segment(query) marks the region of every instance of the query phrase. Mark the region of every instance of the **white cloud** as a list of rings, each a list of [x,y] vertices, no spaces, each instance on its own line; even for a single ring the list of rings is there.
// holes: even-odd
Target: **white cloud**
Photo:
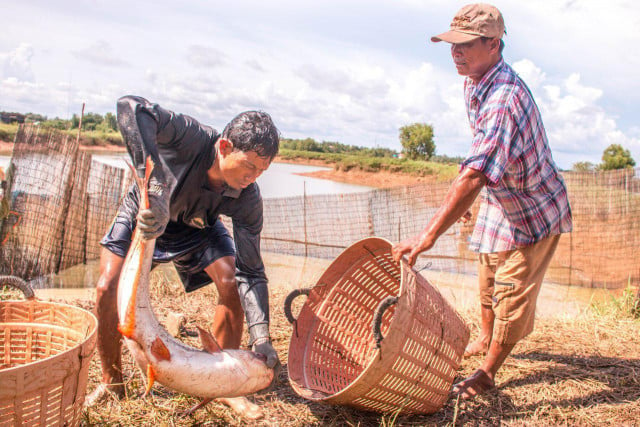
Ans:
[[[188,47],[187,60],[192,64],[198,67],[210,69],[220,66],[226,62],[226,55],[218,49],[212,47],[201,45],[192,45]]]
[[[116,98],[127,93],[140,94],[168,108],[189,114],[219,128],[237,113],[252,108],[270,112],[284,136],[333,140],[356,145],[381,145],[399,149],[398,127],[414,122],[433,123],[438,154],[465,155],[471,137],[464,108],[461,77],[456,74],[446,45],[425,43],[427,36],[445,30],[456,10],[467,2],[460,0],[400,0],[396,1],[332,0],[311,5],[291,1],[267,5],[257,1],[230,3],[216,0],[189,3],[189,7],[159,0],[154,8],[133,8],[122,0],[99,2],[76,12],[71,3],[61,9],[44,2],[9,2],[1,20],[6,35],[0,42],[0,108],[15,111],[32,111],[64,117],[86,101],[88,112],[114,111]],[[640,45],[640,5],[626,0],[528,3],[506,0],[499,3],[508,27],[506,57],[530,87],[540,107],[555,157],[564,168],[582,159],[598,162],[603,149],[612,142],[621,143],[640,161],[640,133],[634,109],[640,101],[640,82],[635,75],[640,67],[640,52],[632,47]],[[171,18],[175,29],[160,24]],[[68,51],[80,41],[87,47]]]
[[[573,73],[567,77],[558,85],[544,85],[540,94],[535,98],[540,107],[551,147],[558,152],[559,163],[566,168],[570,167],[574,162],[587,160],[597,164],[605,148],[612,143],[620,144],[629,149],[637,156],[640,151],[640,139],[626,134],[619,129],[616,118],[607,113],[600,103],[604,92],[600,89],[583,85],[579,74]]]
[[[0,55],[0,60],[2,64],[2,77],[31,82],[35,81],[32,66],[32,58],[34,54],[33,48],[30,44],[22,43],[20,45],[10,52],[8,54]]]
[[[512,64],[513,69],[517,72],[520,77],[525,81],[527,85],[533,92],[540,87],[542,83],[546,80],[546,73],[545,73],[529,59],[523,59]]]
[[[102,40],[97,40],[97,41],[83,49],[74,51],[73,55],[80,60],[89,62],[99,66],[114,67],[126,67],[130,65],[128,61],[123,60],[121,55],[119,55],[109,42]]]

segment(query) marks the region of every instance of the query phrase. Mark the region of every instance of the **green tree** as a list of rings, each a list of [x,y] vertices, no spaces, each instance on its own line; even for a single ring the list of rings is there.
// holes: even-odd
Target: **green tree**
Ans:
[[[105,114],[104,118],[104,122],[108,130],[116,131],[118,130],[117,125],[117,121],[116,117],[113,113],[109,112]]]
[[[631,156],[629,150],[625,149],[620,144],[612,144],[604,150],[602,157],[602,164],[598,167],[602,170],[608,170],[621,169],[635,166],[635,162]]]
[[[102,123],[104,119],[100,114],[96,113],[88,113],[83,116],[82,121],[82,126],[83,130],[88,131],[93,131]],[[71,129],[77,129],[79,125],[80,116],[73,114],[71,121]]]
[[[399,136],[403,151],[407,157],[414,160],[421,158],[427,160],[435,154],[435,144],[433,140],[433,128],[431,125],[422,123],[415,123],[413,124],[404,126],[399,129]]]
[[[25,114],[25,120],[28,122],[43,122],[47,120],[47,117],[43,115],[29,112]]]
[[[573,164],[572,169],[573,171],[580,172],[590,172],[595,170],[595,165],[591,162],[585,161],[581,161]]]

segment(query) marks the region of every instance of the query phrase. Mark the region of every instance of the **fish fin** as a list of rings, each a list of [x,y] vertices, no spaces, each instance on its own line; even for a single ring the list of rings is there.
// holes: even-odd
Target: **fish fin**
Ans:
[[[147,386],[145,392],[145,396],[148,396],[150,392],[155,381],[155,371],[152,365],[148,363],[147,368]]]
[[[156,337],[152,344],[150,349],[151,353],[156,359],[160,360],[164,360],[171,361],[171,356],[169,350],[161,339],[160,337]]]
[[[198,330],[199,336],[204,350],[207,352],[212,354],[223,350],[214,336],[209,332],[205,330],[198,326],[196,326]]]
[[[183,417],[189,416],[199,409],[205,406],[213,400],[212,398],[204,398],[201,402],[193,406],[180,414]]]

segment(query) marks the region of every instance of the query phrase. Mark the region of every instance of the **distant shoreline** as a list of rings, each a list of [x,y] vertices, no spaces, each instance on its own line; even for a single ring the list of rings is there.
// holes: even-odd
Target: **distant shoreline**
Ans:
[[[331,169],[312,172],[300,173],[300,175],[350,184],[363,185],[378,188],[387,188],[410,185],[420,183],[435,181],[435,177],[416,176],[408,174],[395,173],[387,171],[369,172],[353,169],[346,171],[334,169],[333,164],[328,164],[322,161],[299,159],[295,161],[285,160],[276,157],[275,162],[306,165],[321,166],[326,167]],[[112,145],[100,146],[89,146],[81,145],[81,150],[90,152],[94,154],[109,154],[126,153],[126,148],[121,146]],[[0,155],[7,156],[11,156],[13,148],[13,143],[0,141]]]
[[[81,143],[80,148],[81,150],[90,152],[95,153],[126,153],[126,147],[114,145],[107,145],[103,146],[95,145],[82,145]],[[0,141],[0,155],[7,156],[11,156],[13,149],[13,143],[4,141]]]

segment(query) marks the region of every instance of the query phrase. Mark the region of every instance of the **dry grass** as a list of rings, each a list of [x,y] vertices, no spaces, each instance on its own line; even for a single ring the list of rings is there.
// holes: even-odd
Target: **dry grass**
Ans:
[[[253,425],[276,425],[297,426],[320,425],[382,426],[397,425],[407,426],[428,425],[595,425],[608,424],[635,425],[640,419],[640,344],[638,337],[640,322],[617,309],[624,304],[617,303],[604,305],[571,319],[547,318],[538,320],[535,332],[517,346],[498,375],[498,391],[470,402],[449,401],[441,411],[429,416],[385,416],[305,401],[294,393],[288,383],[285,369],[281,374],[279,384],[271,391],[256,394],[250,398],[263,407],[266,417]],[[88,409],[83,416],[86,425],[155,425],[176,426],[199,425],[247,425],[246,421],[239,418],[224,406],[214,402],[190,416],[184,417],[179,413],[198,403],[198,399],[173,392],[159,385],[155,386],[151,396],[145,399],[142,395],[144,381],[125,349],[124,358],[127,398],[121,401],[109,399],[99,406]],[[179,285],[157,275],[153,291],[157,315],[162,320],[169,310],[189,313],[189,323],[208,326],[214,310],[215,290],[211,286],[190,295],[184,294]],[[283,288],[273,288],[271,292],[273,339],[282,361],[286,363],[288,342],[291,329],[282,312],[282,303],[288,291]],[[459,373],[460,378],[473,372],[481,361],[479,356],[464,361]],[[100,378],[98,360],[95,356],[90,373],[89,392]],[[476,327],[475,313],[462,313],[472,328]],[[76,300],[75,304],[89,308],[94,304],[85,300]],[[189,338],[188,343],[198,347],[196,340]]]

